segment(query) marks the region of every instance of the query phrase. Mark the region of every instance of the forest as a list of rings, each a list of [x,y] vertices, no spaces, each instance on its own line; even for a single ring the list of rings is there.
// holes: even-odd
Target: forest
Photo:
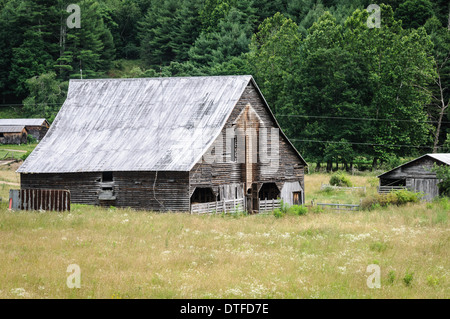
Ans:
[[[449,106],[450,60],[450,6],[447,0],[383,0],[379,5],[381,16],[379,27],[371,27],[369,22],[374,22],[372,13],[366,10],[373,0],[101,0],[0,0],[0,114],[13,114],[18,117],[43,117],[53,121],[66,96],[69,79],[154,77],[250,74],[254,77],[283,130],[307,161],[330,170],[337,162],[347,169],[399,164],[404,159],[428,153],[450,151],[450,110]],[[80,28],[69,28],[67,21],[71,13],[67,8],[72,2],[80,7]]]

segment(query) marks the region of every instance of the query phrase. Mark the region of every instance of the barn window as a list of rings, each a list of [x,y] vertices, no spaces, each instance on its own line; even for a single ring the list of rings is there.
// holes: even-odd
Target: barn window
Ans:
[[[4,133],[0,133],[0,138],[3,138],[4,137]]]
[[[197,187],[191,197],[191,203],[201,203],[214,202],[216,201],[216,197],[214,193],[211,188],[201,188]]]
[[[231,146],[231,161],[233,162],[237,162],[237,136],[236,136],[230,141],[232,141]]]
[[[113,180],[113,172],[103,172],[102,175],[102,182],[112,182]]]

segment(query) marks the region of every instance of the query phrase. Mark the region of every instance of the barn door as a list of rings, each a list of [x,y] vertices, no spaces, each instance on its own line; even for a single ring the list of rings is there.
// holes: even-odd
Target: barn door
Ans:
[[[297,191],[292,193],[293,195],[293,205],[301,205],[302,203],[302,196],[301,191]]]

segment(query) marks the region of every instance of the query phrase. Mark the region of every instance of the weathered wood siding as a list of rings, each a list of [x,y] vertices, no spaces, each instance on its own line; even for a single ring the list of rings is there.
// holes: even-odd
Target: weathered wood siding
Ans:
[[[238,118],[242,115],[244,110],[250,106],[256,113],[259,119],[263,123],[254,123],[251,127],[259,130],[263,125],[268,134],[267,143],[267,149],[270,155],[273,148],[271,144],[270,129],[277,127],[266,107],[263,100],[254,85],[250,82],[232,112],[223,129],[219,138],[222,138],[223,150],[227,160],[223,163],[208,163],[204,161],[197,163],[191,171],[189,178],[191,195],[196,187],[209,185],[216,188],[220,185],[236,183],[249,183],[246,179],[250,174],[249,169],[244,163],[236,163],[229,161],[231,155],[229,150],[226,149],[226,138],[227,134],[226,130],[233,128],[233,125],[243,125]],[[299,158],[295,151],[289,143],[280,133],[279,135],[279,161],[277,169],[269,169],[270,163],[263,164],[260,160],[260,148],[258,144],[257,164],[253,164],[251,171],[251,177],[254,183],[258,183],[258,191],[264,183],[271,182],[275,182],[281,191],[286,181],[293,182],[298,181],[303,190],[305,189],[304,184],[304,164]],[[270,173],[266,174],[261,173],[262,169],[266,169]],[[254,119],[254,116],[246,116],[247,119]]]
[[[400,180],[405,180],[405,186],[411,191],[424,193],[423,200],[430,200],[439,195],[439,190],[437,185],[440,181],[436,178],[436,174],[432,170],[433,166],[437,161],[429,157],[425,157],[399,167],[383,175],[380,179],[380,186],[383,186],[391,184],[395,181]]]
[[[99,201],[99,195],[105,183],[101,183],[102,173],[96,173],[38,174],[21,174],[21,189],[43,188],[50,189],[66,189],[71,191],[71,203],[112,206],[121,207],[129,207],[139,209],[170,211],[189,211],[190,198],[188,191],[188,178],[189,174],[185,172],[145,172],[114,172],[112,185],[114,195],[116,199],[111,201]]]
[[[0,138],[0,144],[18,144],[16,145],[28,143],[27,142],[27,134],[26,130],[21,131],[23,132],[11,133],[1,133]]]

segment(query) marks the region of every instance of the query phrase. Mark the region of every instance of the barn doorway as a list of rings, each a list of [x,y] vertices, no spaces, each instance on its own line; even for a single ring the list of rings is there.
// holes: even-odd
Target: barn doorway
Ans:
[[[220,198],[216,198],[216,196],[213,191],[212,188],[208,187],[197,187],[191,197],[191,204],[206,203],[211,202],[215,202],[216,200],[220,200]]]
[[[276,199],[280,197],[280,191],[275,183],[264,183],[260,189],[259,194],[259,196],[258,196],[260,200],[269,200]]]

